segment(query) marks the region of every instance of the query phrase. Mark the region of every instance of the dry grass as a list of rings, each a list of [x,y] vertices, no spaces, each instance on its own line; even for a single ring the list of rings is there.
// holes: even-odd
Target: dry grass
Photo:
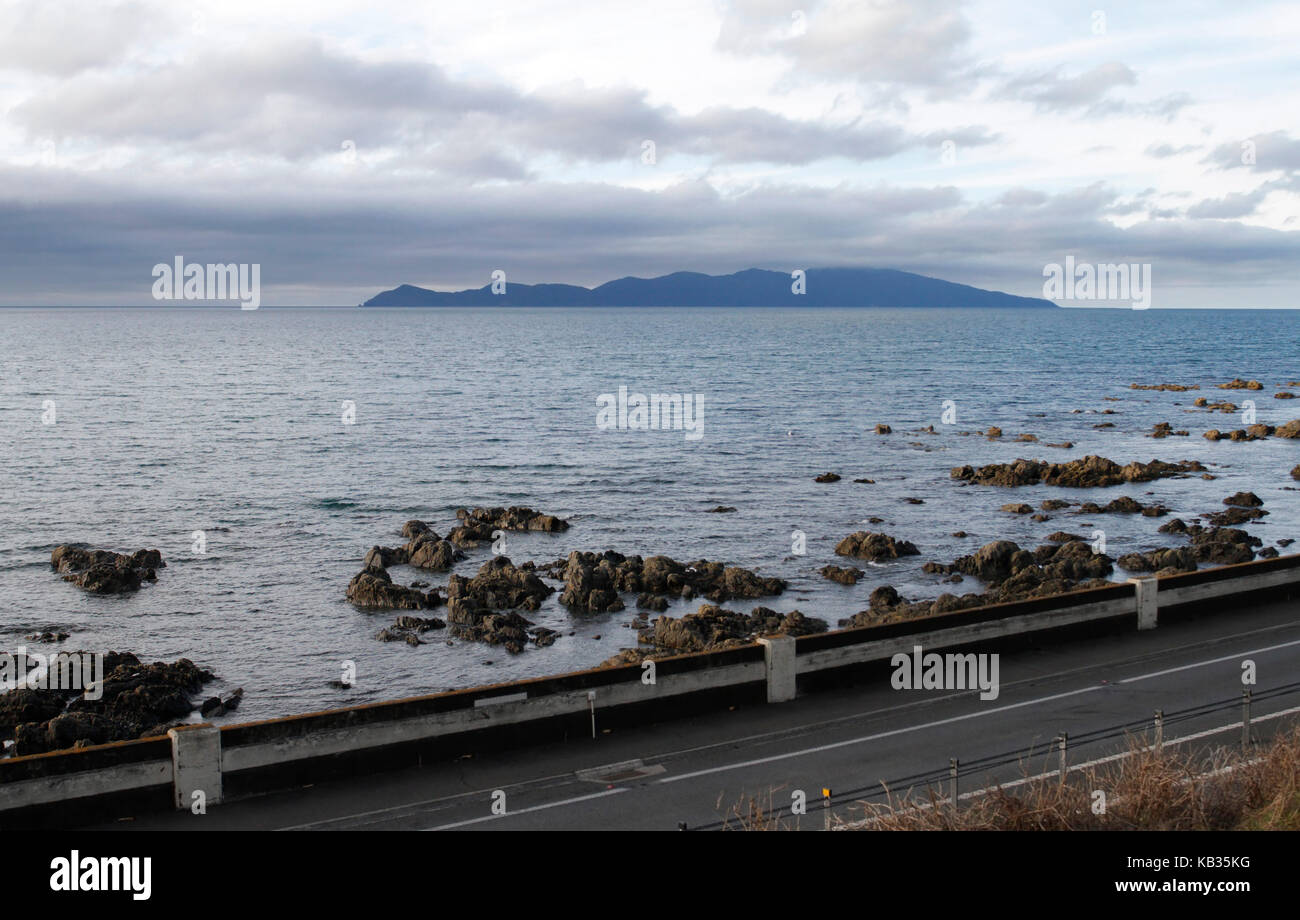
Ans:
[[[1127,757],[1071,772],[1063,785],[1057,775],[1027,779],[1016,786],[996,787],[961,800],[956,810],[938,789],[890,797],[885,803],[860,803],[866,818],[840,827],[867,830],[1295,830],[1300,829],[1300,726],[1279,734],[1268,746],[1245,753],[1224,747],[1201,755],[1154,749],[1133,738]],[[1096,789],[1105,792],[1105,808],[1101,814],[1094,809]]]
[[[792,825],[790,817],[782,817],[779,806],[774,805],[774,796],[780,789],[769,789],[764,796],[744,795],[735,803],[729,806],[722,820],[722,830],[770,831],[781,830],[797,830],[797,823]],[[716,806],[720,812],[723,806],[721,796]]]

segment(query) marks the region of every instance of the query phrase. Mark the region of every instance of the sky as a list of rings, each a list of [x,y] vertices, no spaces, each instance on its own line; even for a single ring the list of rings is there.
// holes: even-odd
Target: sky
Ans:
[[[511,281],[597,284],[625,275],[853,266],[895,268],[1022,295],[1042,296],[1045,265],[1064,262],[1150,265],[1152,307],[1300,307],[1300,5],[1293,2],[960,2],[956,0],[638,0],[396,3],[319,0],[310,3],[0,0],[0,305],[150,305],[157,263],[258,263],[264,305],[353,305],[402,282],[446,290],[484,286],[498,269]]]

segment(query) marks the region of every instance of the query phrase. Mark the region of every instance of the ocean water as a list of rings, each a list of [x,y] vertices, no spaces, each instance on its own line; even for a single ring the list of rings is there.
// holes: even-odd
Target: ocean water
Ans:
[[[1181,541],[1157,533],[1161,518],[1059,513],[1044,523],[999,511],[1005,502],[1061,497],[1103,503],[1121,494],[1162,502],[1183,517],[1222,508],[1222,498],[1242,488],[1259,493],[1271,515],[1249,527],[1267,542],[1300,536],[1300,495],[1287,472],[1300,461],[1300,441],[1207,442],[1203,430],[1242,427],[1241,417],[1190,410],[1194,396],[1256,401],[1259,422],[1278,424],[1300,416],[1300,402],[1272,399],[1277,384],[1300,377],[1299,316],[1289,312],[1071,310],[265,309],[185,308],[157,309],[0,309],[2,469],[0,473],[0,648],[16,649],[31,631],[71,632],[62,649],[127,649],[151,660],[186,656],[219,674],[215,689],[245,688],[241,721],[591,667],[634,641],[632,614],[570,615],[553,597],[532,619],[563,633],[554,646],[520,653],[428,634],[421,648],[374,639],[398,614],[352,608],[343,593],[369,546],[400,544],[402,522],[419,517],[444,534],[460,506],[525,505],[572,520],[566,534],[509,534],[505,553],[515,561],[556,559],[576,548],[723,560],[790,580],[788,593],[756,603],[835,621],[865,607],[872,588],[889,582],[910,598],[981,589],[972,579],[955,588],[920,572],[926,560],[950,561],[997,537],[1036,547],[1052,531],[1105,529],[1109,555]],[[1120,461],[1200,459],[1219,475],[1097,490],[970,487],[949,478],[952,466],[1034,458],[1065,460],[1091,453]],[[156,583],[125,597],[89,596],[51,572],[48,553],[62,541],[124,551],[156,546],[168,561]],[[622,386],[633,392],[700,394],[703,436],[693,441],[681,431],[599,430],[596,398]],[[914,541],[922,555],[876,567],[853,588],[820,577],[841,537],[864,528]],[[1131,382],[1201,384],[1199,393],[1132,391]],[[1261,393],[1212,389],[1236,375],[1266,383]],[[1076,444],[1070,451],[1010,440],[1020,431]],[[446,583],[446,576],[395,566],[394,580]],[[1154,441],[1144,435],[1160,420],[1192,434]],[[345,660],[356,662],[357,686],[332,689]],[[484,546],[455,569],[470,576],[491,554]],[[791,554],[796,529],[807,534],[807,555]],[[1002,426],[1002,442],[963,433]],[[838,484],[813,483],[826,470],[844,477]],[[955,424],[941,423],[946,399],[955,407]],[[206,553],[193,551],[194,531],[205,532]],[[355,422],[344,423],[344,401],[355,405]],[[714,505],[736,506],[734,514],[706,513]]]

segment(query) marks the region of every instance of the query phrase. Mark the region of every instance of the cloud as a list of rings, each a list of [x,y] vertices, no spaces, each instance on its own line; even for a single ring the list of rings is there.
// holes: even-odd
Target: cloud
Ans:
[[[634,161],[647,138],[655,142],[660,158],[682,153],[720,163],[805,164],[836,156],[860,162],[892,156],[909,148],[934,145],[933,136],[914,136],[893,123],[857,119],[845,126],[795,119],[764,109],[711,106],[691,115],[649,102],[645,90],[588,86],[577,80],[524,93],[501,84],[451,79],[435,64],[419,62],[368,62],[325,47],[318,39],[253,42],[125,73],[83,73],[36,94],[14,108],[10,118],[32,135],[103,145],[142,145],[207,155],[232,153],[251,158],[277,157],[293,161],[333,156],[345,139],[372,155],[384,149],[399,162],[480,179],[525,179],[533,175],[528,159],[553,155],[568,163]],[[991,134],[982,126],[964,126],[950,133],[969,147],[991,142]]]
[[[1287,131],[1276,130],[1269,133],[1256,135],[1237,141],[1225,142],[1215,147],[1207,156],[1204,161],[1222,169],[1249,168],[1265,171],[1281,170],[1300,171],[1300,139],[1291,137]]]
[[[969,81],[977,69],[969,49],[971,27],[958,0],[880,0],[868,4],[857,0],[814,0],[795,10],[789,0],[730,0],[723,5],[723,19],[715,48],[739,55],[776,55],[789,59],[803,77],[814,76],[903,85],[934,90],[951,89]]]
[[[87,69],[105,67],[123,60],[157,27],[172,28],[175,24],[173,17],[154,14],[145,5],[135,2],[105,3],[80,3],[69,0],[26,0],[7,4],[0,9],[0,69],[23,70],[46,75],[67,76]]]
[[[1033,103],[1040,111],[1071,111],[1101,103],[1113,88],[1137,84],[1137,76],[1131,68],[1119,62],[1114,61],[1101,64],[1074,76],[1063,76],[1061,66],[1049,71],[1023,75],[1008,80],[1001,89],[1000,95],[1005,98],[1016,99]]]

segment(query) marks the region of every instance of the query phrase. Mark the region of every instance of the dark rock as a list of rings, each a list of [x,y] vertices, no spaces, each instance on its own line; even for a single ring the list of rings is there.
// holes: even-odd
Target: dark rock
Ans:
[[[858,531],[842,539],[834,550],[837,555],[854,557],[875,561],[900,558],[906,556],[919,555],[919,551],[914,544],[904,540],[898,540],[887,534]]]

